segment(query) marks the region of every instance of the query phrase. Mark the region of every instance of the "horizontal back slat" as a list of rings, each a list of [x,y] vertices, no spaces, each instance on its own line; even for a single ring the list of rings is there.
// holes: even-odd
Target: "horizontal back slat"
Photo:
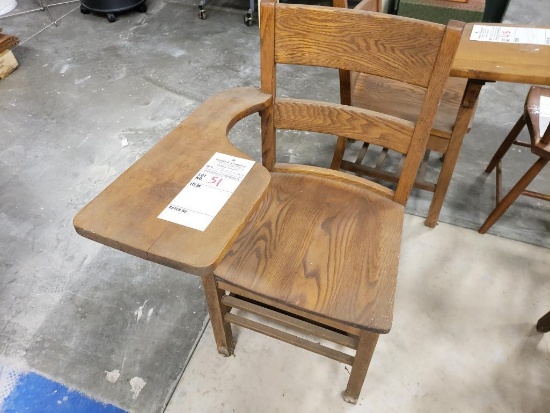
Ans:
[[[322,66],[372,74],[389,78],[424,87],[428,85],[432,67],[436,58],[445,26],[429,22],[421,22],[403,17],[351,10],[330,9],[314,6],[305,8],[294,5],[279,4],[276,9],[275,24],[276,37],[275,46],[275,63]]]
[[[366,74],[354,73],[351,76],[351,105],[384,113],[390,113],[395,116],[415,122],[418,118],[425,94],[425,89],[400,82]],[[445,88],[435,119],[431,134],[443,137],[450,138],[459,109],[466,85],[468,79],[456,78],[448,78]]]
[[[296,99],[278,98],[275,104],[274,111],[275,127],[281,129],[305,130],[322,133],[344,136],[348,138],[383,146],[401,153],[407,153],[414,129],[414,123],[402,119],[359,108],[330,103]]]

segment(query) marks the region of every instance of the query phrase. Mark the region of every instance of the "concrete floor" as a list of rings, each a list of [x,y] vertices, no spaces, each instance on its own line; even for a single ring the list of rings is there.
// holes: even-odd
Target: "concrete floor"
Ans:
[[[77,236],[72,227],[71,218],[86,203],[210,95],[230,87],[259,85],[258,30],[242,24],[243,2],[233,2],[238,11],[223,7],[231,2],[211,4],[206,22],[196,18],[196,4],[190,0],[171,1],[151,0],[147,14],[127,13],[111,24],[102,16],[80,14],[75,3],[51,8],[53,14],[61,19],[55,28],[44,11],[0,19],[4,32],[19,36],[23,44],[14,50],[21,67],[0,83],[0,303],[0,364],[37,372],[127,410],[137,412],[160,412],[168,401],[202,328],[206,315],[199,279],[116,252]],[[469,228],[478,228],[493,207],[494,178],[483,175],[483,167],[518,116],[528,86],[497,83],[484,88],[473,128],[464,145],[440,220]],[[522,270],[520,297],[513,296],[518,316],[531,325],[549,304],[540,298],[547,290],[547,265],[531,274],[520,257],[548,257],[547,250],[512,242],[504,249],[518,259],[509,268]],[[497,235],[549,247],[549,204],[527,198],[517,203],[491,231]],[[281,70],[281,94],[303,89],[310,96],[336,100],[339,92],[336,72],[319,69],[298,72],[294,67]],[[284,135],[280,151],[280,160],[328,165],[335,139],[323,136],[308,147],[296,141],[293,133]],[[548,24],[550,13],[543,0],[512,0],[506,19],[517,23]],[[239,124],[230,135],[235,144],[259,160],[258,120],[256,116]],[[474,258],[459,258],[486,266],[484,252],[500,259],[498,238],[481,236]],[[505,178],[511,183],[532,160],[517,150]],[[426,213],[430,195],[418,191],[413,194],[407,211],[420,216]],[[456,348],[441,337],[441,347],[433,350],[450,364],[461,363],[451,357]],[[516,292],[509,283],[500,284],[500,273],[489,280],[491,286],[506,289],[506,298]],[[502,325],[501,314],[496,310],[487,315],[487,324]],[[136,397],[129,382],[138,377],[146,383]],[[447,236],[442,226],[428,233],[442,242]],[[547,186],[549,169],[534,183],[540,190]],[[17,12],[35,7],[31,0],[20,0]],[[540,357],[538,347],[527,345],[528,357]],[[495,296],[477,298],[498,308]],[[509,383],[504,376],[501,387],[504,400]],[[481,305],[474,298],[463,306],[477,308]],[[210,352],[211,345],[203,339],[198,347]],[[390,394],[403,385],[395,381],[395,387],[383,387]],[[437,267],[425,269],[433,277],[440,275]],[[455,297],[456,292],[442,290],[442,297]],[[408,300],[404,297],[401,311],[407,311]],[[470,231],[453,229],[459,234],[475,234]],[[431,397],[443,397],[436,388]],[[395,335],[402,329],[396,320]],[[442,303],[429,311],[440,311]]]
[[[389,334],[380,337],[357,406],[345,403],[341,396],[349,377],[349,368],[345,365],[251,331],[234,327],[237,344],[234,357],[224,358],[217,353],[210,325],[206,330],[165,413],[233,412],[242,413],[265,412],[274,413],[297,412],[421,412],[425,413],[456,412],[547,412],[550,401],[550,333],[543,335],[534,329],[537,319],[550,309],[548,298],[550,255],[546,249],[445,224],[441,224],[435,231],[426,228],[420,218],[408,215],[405,223],[393,325]]]

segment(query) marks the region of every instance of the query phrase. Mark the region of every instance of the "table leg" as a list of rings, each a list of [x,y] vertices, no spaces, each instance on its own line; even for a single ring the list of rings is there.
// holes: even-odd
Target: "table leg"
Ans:
[[[467,132],[470,122],[475,111],[477,101],[482,87],[486,83],[483,80],[469,79],[467,83],[450,140],[448,148],[443,160],[442,166],[426,220],[425,225],[432,228],[436,226],[448,188],[458,157],[464,137]]]

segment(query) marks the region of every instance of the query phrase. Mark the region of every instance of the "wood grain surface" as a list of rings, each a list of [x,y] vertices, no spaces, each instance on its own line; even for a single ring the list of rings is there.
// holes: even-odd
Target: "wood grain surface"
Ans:
[[[486,170],[489,174],[496,166],[496,197],[497,205],[477,231],[484,235],[500,218],[517,199],[521,195],[529,196],[537,199],[550,201],[550,194],[527,189],[531,183],[547,165],[550,160],[550,126],[547,127],[542,137],[539,124],[541,96],[550,97],[550,89],[537,86],[531,86],[524,107],[524,112],[495,153]],[[530,148],[531,152],[539,157],[510,190],[506,195],[502,198],[502,174],[503,164],[502,159],[513,145]],[[517,137],[526,125],[527,126],[530,138],[528,143]]]
[[[277,163],[274,168],[275,173],[276,172],[298,174],[314,175],[335,181],[358,187],[367,189],[375,193],[391,200],[394,198],[394,191],[382,185],[355,175],[339,171],[308,165]]]
[[[253,305],[232,300],[240,314],[223,314],[224,321],[259,332],[345,363],[353,364],[344,400],[356,404],[379,334],[389,332],[391,327],[405,204],[424,152],[433,121],[460,37],[462,25],[456,22],[445,26],[367,12],[307,6],[276,4],[276,0],[264,0],[261,5],[261,37],[262,91],[273,96],[273,104],[262,112],[262,156],[264,166],[271,171],[271,185],[266,197],[214,272],[218,289],[252,300]],[[303,64],[338,68],[341,74],[352,70],[404,80],[427,88],[416,123],[372,111],[348,107],[349,94],[342,93],[343,105],[294,99],[282,99],[275,96],[277,63]],[[403,171],[395,192],[369,181],[337,171],[305,165],[276,165],[276,132],[279,127],[337,134],[339,145],[350,137],[391,147],[406,154]],[[243,313],[248,312],[277,324],[289,325],[303,332],[330,338],[341,345],[350,335],[359,340],[355,357],[246,317]],[[218,322],[214,327],[217,343],[232,342],[231,332]],[[206,298],[231,307],[231,300],[219,294],[209,294]],[[327,334],[328,327],[338,329],[338,335]],[[349,86],[349,75],[340,81]],[[213,320],[222,318],[220,310]],[[409,31],[416,36],[402,36]]]
[[[425,93],[424,89],[396,81],[354,72],[351,76],[351,105],[384,113],[389,113],[415,123],[418,118]],[[455,78],[451,77],[446,82],[443,95],[430,134],[449,139],[452,133],[466,84],[467,80],[462,78]]]
[[[499,81],[543,85],[550,85],[550,46],[544,45],[500,43],[476,41],[471,41],[470,36],[474,24],[470,23],[465,27],[460,44],[453,63],[451,74],[452,76],[489,81]],[[491,25],[511,27],[536,27],[550,29],[550,26],[527,26],[523,25],[482,23],[486,25]]]
[[[79,234],[98,242],[143,258],[194,274],[201,275],[211,272],[247,220],[255,205],[260,202],[269,184],[270,178],[268,171],[258,164],[253,167],[241,184],[207,229],[203,232],[156,218],[216,151],[248,159],[251,157],[236,149],[227,139],[227,132],[238,120],[250,114],[266,108],[272,97],[251,88],[239,88],[225,91],[209,99],[86,206],[74,219],[74,226]]]
[[[395,200],[400,203],[405,204],[416,179],[416,174],[423,158],[434,120],[450,70],[461,36],[464,27],[464,23],[455,21],[450,21],[446,27],[440,49],[434,65],[421,109],[419,117],[416,123],[415,129],[409,150],[403,166],[402,173],[396,189]]]
[[[318,7],[312,6],[305,9],[297,9],[295,5],[282,4],[276,8],[276,23],[275,62],[280,63],[329,67],[359,72],[364,72],[399,80],[412,84],[426,87],[432,73],[425,68],[432,66],[438,54],[441,40],[445,30],[445,26],[377,13],[334,8],[327,12]],[[414,36],[406,35],[414,32]]]
[[[378,145],[382,144],[391,149],[401,153],[407,153],[414,129],[414,123],[400,118],[369,110],[337,104],[296,99],[280,98],[276,100],[274,109],[275,122],[274,126],[278,129],[304,130],[342,136],[353,139],[370,142]]]
[[[274,172],[272,176],[271,190],[248,225],[244,229],[225,258],[215,271],[215,275],[229,284],[233,284],[289,306],[374,332],[384,333],[390,330],[404,210],[402,206],[369,190],[310,174],[295,174]]]
[[[260,42],[261,88],[261,92],[272,95],[272,99],[276,98],[276,68],[274,58],[274,52],[275,42],[274,29],[275,3],[268,1],[264,1],[261,7]],[[265,110],[261,112],[262,150],[262,163],[267,169],[271,171],[276,161],[276,145],[273,112],[273,100],[270,106]]]

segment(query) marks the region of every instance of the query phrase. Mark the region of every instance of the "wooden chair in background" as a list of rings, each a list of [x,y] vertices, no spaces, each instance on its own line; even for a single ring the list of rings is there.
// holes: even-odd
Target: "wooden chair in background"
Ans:
[[[550,125],[544,125],[541,131],[540,118],[541,97],[550,98],[550,89],[546,88],[533,86],[528,93],[524,108],[524,112],[496,152],[484,172],[491,173],[496,166],[496,206],[480,228],[479,233],[485,234],[506,211],[520,195],[523,195],[543,200],[550,201],[550,195],[525,189],[543,169],[550,160]],[[505,155],[512,145],[516,145],[529,148],[534,155],[538,156],[537,160],[508,193],[503,199],[502,196],[502,160]],[[518,136],[526,125],[530,136],[530,142],[524,142],[517,140]]]
[[[233,353],[234,345],[231,328],[233,324],[262,333],[350,365],[352,370],[344,397],[347,402],[357,402],[379,334],[387,333],[391,326],[404,208],[424,153],[430,130],[463,28],[462,23],[452,22],[447,26],[377,13],[311,6],[278,4],[273,0],[263,0],[261,6],[261,90],[272,97],[271,105],[261,112],[263,165],[271,174],[271,184],[265,199],[212,275],[202,277],[218,353],[228,356]],[[281,64],[321,66],[403,80],[425,90],[419,115],[414,121],[346,105],[276,97],[276,67]],[[384,146],[407,156],[395,191],[351,174],[312,166],[276,164],[276,129],[304,130],[341,136]],[[302,332],[355,350],[355,356],[304,338]],[[273,327],[273,323],[297,331],[299,335]],[[267,322],[269,326],[248,317],[249,313]]]
[[[426,220],[426,226],[434,227],[437,223],[438,218],[459,152],[453,148],[460,148],[465,134],[470,128],[471,113],[475,108],[464,94],[468,80],[464,78],[455,78],[449,77],[446,83],[440,106],[437,112],[421,167],[415,181],[414,187],[435,193]],[[374,75],[340,70],[340,83],[341,103],[392,115],[416,122],[420,113],[425,91],[415,85]],[[361,175],[392,183],[398,182],[402,169],[404,157],[396,168],[389,161],[391,149],[364,143],[354,162],[343,160],[348,141],[343,137],[339,137],[331,165],[332,169],[349,171]],[[425,179],[429,159],[431,151],[443,154],[443,161],[437,182],[431,182]],[[381,0],[364,0],[355,7],[356,10],[381,11]],[[365,159],[369,150],[378,157],[371,167],[365,163]],[[333,6],[347,8],[347,0],[334,0]],[[450,148],[450,157],[445,157]]]

